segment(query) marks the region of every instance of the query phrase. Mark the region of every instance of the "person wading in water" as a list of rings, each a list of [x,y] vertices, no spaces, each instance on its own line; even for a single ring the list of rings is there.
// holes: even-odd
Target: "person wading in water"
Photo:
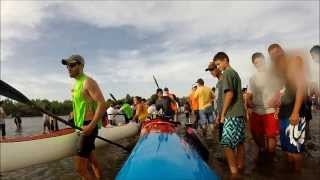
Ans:
[[[223,52],[219,52],[214,56],[213,60],[218,68],[223,72],[223,78],[222,80],[224,96],[223,99],[223,106],[220,118],[220,123],[224,123],[222,135],[220,143],[224,148],[224,153],[227,159],[230,171],[232,175],[238,174],[244,167],[245,147],[244,149],[245,133],[245,110],[243,98],[241,88],[241,80],[237,72],[230,66],[229,62],[229,58],[227,54]]]
[[[294,171],[299,173],[302,168],[304,147],[305,127],[305,121],[306,114],[304,100],[306,93],[306,87],[305,66],[302,57],[297,55],[285,52],[279,44],[271,44],[268,49],[268,51],[272,61],[272,65],[274,72],[282,81],[285,88],[284,94],[281,98],[281,103],[279,112],[280,126],[280,139],[282,150],[286,153],[289,165],[291,165]]]
[[[277,115],[277,109],[279,105],[280,101],[280,91],[282,87],[279,79],[270,69],[265,62],[265,59],[262,53],[257,52],[252,55],[252,63],[257,71],[250,79],[249,82],[248,92],[246,97],[248,107],[252,108],[252,111],[250,119],[250,129],[254,140],[257,145],[259,150],[257,159],[259,162],[264,164],[268,162],[272,163],[277,143],[277,138],[276,138],[279,133],[279,127]]]
[[[2,132],[2,139],[5,139],[6,134],[5,123],[6,114],[3,108],[2,107],[3,102],[1,100],[0,102],[0,128]]]
[[[88,170],[88,166],[91,165],[96,179],[101,179],[101,170],[99,166],[94,152],[95,146],[95,138],[98,134],[98,130],[101,126],[101,119],[106,108],[105,105],[105,100],[103,95],[98,85],[95,80],[86,75],[83,71],[84,65],[84,60],[82,56],[78,55],[73,55],[66,59],[62,59],[62,64],[67,66],[70,77],[75,79],[75,83],[72,92],[73,110],[74,118],[74,122],[77,127],[80,127],[84,130],[80,132],[80,135],[77,149],[77,153],[74,159],[75,161],[75,166],[77,171],[81,177],[87,180],[94,179]]]

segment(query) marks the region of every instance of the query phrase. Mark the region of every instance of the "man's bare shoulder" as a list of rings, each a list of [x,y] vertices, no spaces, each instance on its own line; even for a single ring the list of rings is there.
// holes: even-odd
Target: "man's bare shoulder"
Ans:
[[[303,60],[306,59],[306,54],[302,52],[304,51],[299,50],[292,50],[288,52],[288,56],[289,62],[288,60],[288,65],[295,66],[296,66],[299,65],[297,66],[303,65]]]
[[[97,86],[97,82],[92,78],[88,76],[87,79],[86,79],[84,84],[85,88],[91,88]]]
[[[293,55],[292,57],[291,55],[289,62],[288,60],[288,64],[289,72],[290,70],[295,71],[299,70],[300,71],[304,69],[304,65],[303,58],[301,56],[297,55]]]

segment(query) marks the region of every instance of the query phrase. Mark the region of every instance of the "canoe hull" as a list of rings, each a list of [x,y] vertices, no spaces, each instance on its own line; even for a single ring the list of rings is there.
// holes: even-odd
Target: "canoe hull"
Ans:
[[[182,138],[178,136],[175,132],[170,132],[170,128],[166,129],[167,132],[163,132],[164,128],[153,131],[147,131],[147,133],[143,132],[133,151],[116,177],[117,180],[131,180],[137,179],[141,180],[152,179],[193,179],[202,180],[219,179],[215,174],[201,158],[199,154]]]
[[[65,129],[63,135],[60,135],[53,137],[38,139],[34,139],[26,140],[15,142],[1,142],[0,145],[0,172],[4,172],[18,169],[26,167],[37,164],[45,163],[63,158],[74,155],[76,152],[76,145],[78,138],[78,133],[70,129]],[[103,137],[112,141],[116,141],[127,137],[134,136],[138,131],[138,124],[134,123],[129,123],[129,124],[117,127],[103,128],[99,129],[99,136]],[[96,139],[95,143],[96,147],[100,147],[108,144],[102,140]]]

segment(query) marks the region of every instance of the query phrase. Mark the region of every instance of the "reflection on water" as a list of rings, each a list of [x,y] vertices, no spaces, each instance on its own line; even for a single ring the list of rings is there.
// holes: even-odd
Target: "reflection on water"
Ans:
[[[6,126],[6,130],[7,136],[17,136],[34,134],[38,134],[42,133],[43,129],[43,121],[42,117],[22,117],[21,120],[22,120],[21,129],[17,129],[17,128],[14,122],[14,118],[10,118],[5,120]],[[67,126],[63,125],[65,124],[59,123],[59,127],[61,128],[65,128]],[[61,116],[61,118],[67,119],[67,116]]]
[[[306,180],[313,179],[317,179],[320,175],[320,113],[318,113],[313,115],[314,119],[310,122],[312,141],[306,142],[307,149],[303,172],[300,176],[288,173],[286,164],[279,146],[277,149],[276,154],[276,161],[273,166],[266,166],[254,167],[254,161],[257,151],[257,150],[249,133],[248,135],[246,145],[246,168],[242,176],[242,179],[285,179],[289,180],[300,179]],[[74,170],[73,162],[71,157],[70,157],[53,162],[38,165],[2,174],[0,178],[2,180],[16,179],[23,180],[31,180],[29,179],[42,180],[44,179],[49,180],[67,180],[71,179],[75,180],[80,179]],[[128,156],[127,153],[116,147],[109,145],[96,150],[98,160],[103,170],[103,178],[113,180]],[[210,157],[208,163],[211,168],[223,179],[228,179],[228,169],[227,164],[224,158],[222,150],[217,141],[217,136],[213,137],[208,137],[207,141],[210,151]],[[35,118],[22,118],[22,132],[16,131],[16,127],[12,119],[6,119],[7,134],[11,136],[23,135],[37,133],[42,133],[43,120],[40,116]],[[136,142],[137,138],[133,137],[118,142],[126,146],[132,145]],[[161,141],[165,141],[167,137],[162,137]],[[181,128],[178,133],[184,133]],[[59,123],[60,128],[64,126]],[[41,150],[35,150],[35,152]]]

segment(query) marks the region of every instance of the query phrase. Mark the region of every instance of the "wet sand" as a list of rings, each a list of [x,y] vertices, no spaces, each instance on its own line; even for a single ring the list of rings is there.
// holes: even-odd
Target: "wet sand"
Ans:
[[[244,172],[240,175],[239,179],[244,179],[248,180],[252,179],[256,180],[273,179],[285,179],[289,180],[301,179],[306,180],[319,179],[320,175],[320,112],[316,112],[318,113],[313,113],[313,118],[310,123],[311,140],[306,140],[306,151],[304,157],[304,162],[303,169],[301,174],[293,174],[287,169],[289,169],[286,163],[283,152],[281,150],[279,142],[276,149],[275,162],[271,165],[263,164],[255,165],[255,159],[257,155],[257,147],[252,139],[251,135],[247,130],[247,136],[245,146],[245,167]],[[223,155],[222,149],[219,145],[217,139],[217,135],[215,135],[214,138],[210,137],[206,140],[208,144],[210,151],[210,159],[208,163],[211,168],[223,179],[230,179],[229,174],[227,163]]]

